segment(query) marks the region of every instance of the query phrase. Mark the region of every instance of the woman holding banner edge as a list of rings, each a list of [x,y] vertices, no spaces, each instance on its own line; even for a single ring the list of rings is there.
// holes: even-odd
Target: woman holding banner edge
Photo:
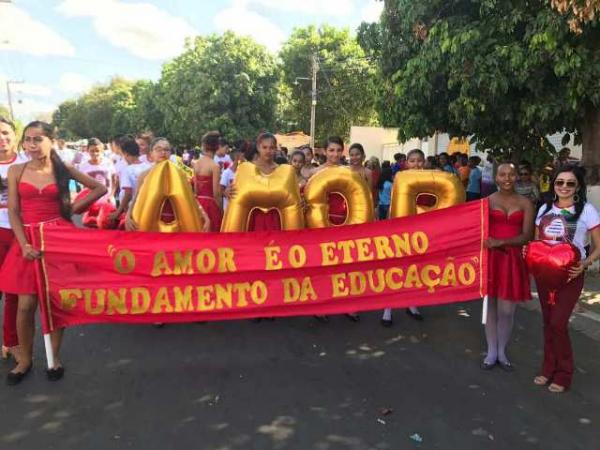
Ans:
[[[17,329],[19,343],[16,367],[7,374],[6,381],[8,385],[15,385],[21,382],[31,369],[35,326],[35,312],[37,308],[37,295],[34,260],[41,258],[41,252],[31,245],[29,235],[31,227],[43,224],[47,226],[70,225],[71,214],[83,212],[107,192],[107,188],[95,180],[64,163],[53,148],[53,143],[55,138],[52,126],[44,122],[34,121],[27,125],[23,132],[22,146],[30,158],[28,162],[11,166],[8,173],[8,211],[10,223],[15,235],[15,239],[0,270],[0,291],[18,294]],[[63,330],[59,329],[51,334],[53,353],[55,357],[54,366],[47,369],[47,376],[50,381],[56,381],[63,377],[65,371],[58,358]],[[69,182],[72,178],[91,190],[89,194],[72,205],[70,199]]]

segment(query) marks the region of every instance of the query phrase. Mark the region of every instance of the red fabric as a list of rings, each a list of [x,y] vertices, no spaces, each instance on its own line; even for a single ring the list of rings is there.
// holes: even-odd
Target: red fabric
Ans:
[[[210,220],[210,231],[215,232],[219,232],[221,228],[222,212],[217,203],[214,197],[212,179],[210,175],[206,176],[196,175],[194,178],[195,189],[197,201],[207,214]]]
[[[337,193],[332,193],[328,195],[329,205],[329,220],[331,224],[336,225],[343,225],[346,220],[347,216],[347,205],[345,200],[343,196]]]
[[[262,231],[281,231],[281,222],[279,214],[277,210],[273,209],[269,210],[268,212],[264,212],[258,209],[254,209],[250,214],[248,230],[253,232]]]
[[[487,254],[481,243],[486,236],[487,202],[472,202],[467,204],[415,216],[357,225],[290,231],[271,231],[248,233],[135,233],[55,227],[44,227],[35,241],[45,242],[44,265],[47,274],[39,280],[48,283],[47,289],[42,288],[41,308],[51,305],[49,327],[62,327],[82,323],[116,322],[133,323],[211,321],[243,318],[333,314],[382,308],[440,304],[476,299],[486,294]],[[42,317],[48,317],[48,310],[44,308]]]
[[[516,302],[523,302],[531,299],[531,293],[529,275],[522,254],[522,247],[506,247],[491,250],[489,260],[489,274],[488,295],[493,298]],[[500,239],[511,238],[521,233],[524,217],[523,211],[517,211],[508,216],[503,211],[497,210],[490,210],[489,233],[490,237]]]
[[[582,291],[585,277],[581,275],[558,291],[555,305],[549,305],[549,290],[543,285],[538,284],[538,292],[543,315],[544,333],[544,356],[542,368],[542,375],[557,384],[568,388],[571,384],[574,371],[573,354],[568,329],[569,319]]]
[[[18,299],[17,295],[5,293],[4,298],[3,323],[3,345],[7,347],[13,347],[18,345],[18,339],[16,327],[16,318],[18,307]],[[14,239],[13,231],[9,229],[0,228],[0,265],[2,264]]]
[[[63,225],[72,226],[72,224],[60,217],[60,203],[57,184],[51,184],[39,189],[27,182],[20,182],[18,186],[21,210],[21,217],[24,225],[35,225],[42,222],[47,226]],[[0,291],[15,294],[37,294],[34,262],[26,259],[22,255],[20,243],[14,240],[7,254],[0,270]],[[30,227],[26,227],[26,232],[30,231]]]
[[[23,224],[29,224],[43,222],[57,219],[61,217],[60,210],[60,205],[59,190],[57,184],[49,184],[40,189],[29,183],[21,181],[18,186],[18,190],[20,201],[21,217]]]

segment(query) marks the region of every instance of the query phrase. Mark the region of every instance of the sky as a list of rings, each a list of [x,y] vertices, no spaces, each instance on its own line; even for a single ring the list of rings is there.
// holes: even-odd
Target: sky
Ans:
[[[250,36],[273,52],[277,52],[294,27],[326,23],[355,30],[362,21],[377,21],[384,3],[375,0],[153,0],[0,0],[0,104],[7,105],[6,80],[22,82],[10,83],[16,119],[29,121],[39,113],[50,112],[62,101],[77,96],[97,83],[103,83],[117,75],[130,79],[159,79],[162,64],[181,53],[186,37],[216,33],[220,34],[228,30]]]

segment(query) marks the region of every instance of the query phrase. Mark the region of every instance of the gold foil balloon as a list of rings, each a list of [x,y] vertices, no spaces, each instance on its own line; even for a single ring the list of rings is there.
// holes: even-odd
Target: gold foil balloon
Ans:
[[[268,175],[261,173],[257,166],[249,162],[245,162],[238,166],[235,177],[235,195],[229,202],[225,215],[222,222],[221,231],[226,232],[234,232],[247,231],[250,217],[254,209],[258,209],[264,212],[274,209],[278,211],[280,217],[282,230],[294,230],[304,228],[304,219],[301,204],[301,200],[297,178],[293,166],[285,164],[280,166]]]
[[[434,170],[405,170],[397,173],[394,179],[392,191],[390,210],[390,218],[404,217],[444,208],[459,204],[464,202],[466,194],[463,186],[459,178],[452,174],[446,172]],[[417,198],[424,194],[428,194],[436,197],[436,202],[431,206],[424,206],[418,205]]]
[[[204,220],[198,204],[186,175],[173,163],[169,161],[163,161],[151,169],[144,179],[137,196],[132,212],[132,218],[137,223],[139,231],[170,232],[199,232],[203,230]],[[171,204],[174,216],[174,221],[166,223],[162,218],[163,209],[168,200]]]
[[[190,180],[194,177],[195,173],[194,174],[194,169],[186,165],[183,161],[182,157],[181,156],[177,156],[175,157],[176,161],[176,166],[185,173],[186,177]]]
[[[320,228],[334,226],[329,219],[329,195],[335,193],[341,195],[345,200],[347,207],[346,219],[342,225],[357,224],[365,223],[374,220],[374,210],[372,194],[365,180],[355,172],[346,167],[339,166],[325,168],[311,177],[304,189],[305,200],[307,204],[306,223],[309,228]]]

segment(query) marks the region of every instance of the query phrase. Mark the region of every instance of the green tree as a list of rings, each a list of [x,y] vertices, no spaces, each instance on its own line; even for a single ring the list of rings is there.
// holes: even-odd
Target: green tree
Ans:
[[[133,89],[134,83],[121,78],[114,78],[108,84],[96,86],[76,100],[68,100],[59,105],[53,116],[53,122],[59,129],[59,134],[64,137],[74,138],[91,137],[96,137],[106,141],[115,135],[135,131],[133,127],[133,115],[135,108]]]
[[[283,65],[285,88],[288,92],[288,104],[281,114],[280,123],[289,124],[289,129],[300,129],[306,133],[310,133],[311,81],[306,79],[312,77],[312,59],[315,54],[318,62],[317,83],[318,102],[316,112],[316,141],[323,141],[328,135],[338,135],[348,138],[351,125],[370,125],[376,123],[375,100],[375,90],[374,85],[376,68],[348,29],[340,29],[327,25],[317,28],[313,26],[294,29],[290,37],[283,45],[280,55]]]
[[[544,137],[561,130],[574,131],[583,142],[584,162],[588,169],[588,181],[594,184],[600,183],[600,29],[597,20],[583,25],[580,35],[570,32],[567,20],[543,1],[516,2],[507,0],[425,0],[421,2],[406,0],[388,0],[380,23],[374,26],[363,25],[359,33],[361,42],[379,62],[381,77],[379,85],[378,108],[383,124],[400,127],[400,138],[423,137],[442,130],[456,136],[471,135],[480,147],[506,152],[515,157],[539,158],[552,150]]]
[[[164,126],[175,142],[196,146],[204,132],[215,128],[231,139],[254,137],[260,129],[271,129],[275,123],[275,113],[277,105],[277,86],[279,74],[276,62],[266,49],[251,39],[228,32],[220,36],[198,37],[188,42],[183,53],[163,66],[159,87],[161,93],[159,106],[164,116]]]
[[[157,136],[163,136],[167,134],[164,123],[165,119],[159,105],[161,100],[161,93],[159,84],[146,80],[138,80],[132,87],[133,101],[134,105],[131,113],[130,122],[133,128],[130,132],[147,130],[151,131]]]

